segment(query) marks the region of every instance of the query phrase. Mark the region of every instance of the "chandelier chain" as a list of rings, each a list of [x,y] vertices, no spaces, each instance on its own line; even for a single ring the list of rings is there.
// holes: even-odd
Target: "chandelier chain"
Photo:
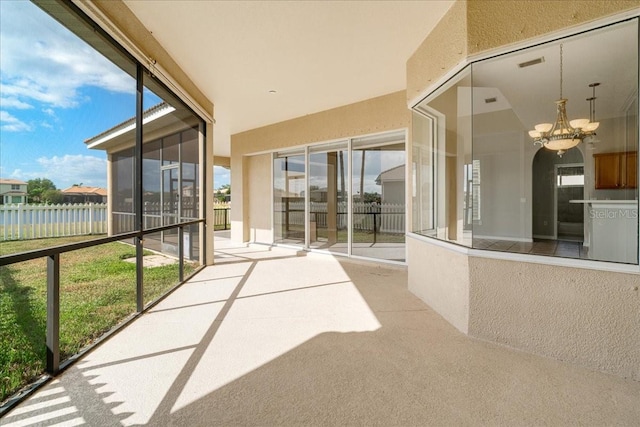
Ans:
[[[560,44],[560,99],[563,99],[562,92],[563,94],[563,44]]]

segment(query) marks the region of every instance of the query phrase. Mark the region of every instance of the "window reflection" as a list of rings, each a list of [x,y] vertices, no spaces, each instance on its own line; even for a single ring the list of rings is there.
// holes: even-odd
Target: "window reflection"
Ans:
[[[348,179],[347,173],[348,163],[347,142],[343,143],[310,148],[309,161],[309,228],[310,238],[309,247],[316,249],[325,249],[333,252],[348,253],[348,193],[347,189]]]
[[[279,155],[275,158],[273,171],[274,181],[274,242],[305,245],[305,174],[305,155],[293,153]]]

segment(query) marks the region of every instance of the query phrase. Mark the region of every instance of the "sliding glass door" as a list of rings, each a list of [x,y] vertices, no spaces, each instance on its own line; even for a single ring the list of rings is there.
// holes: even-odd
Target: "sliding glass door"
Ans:
[[[273,175],[274,189],[274,242],[299,245],[305,245],[305,193],[306,179],[305,152],[291,152],[282,154],[277,152],[274,162]]]
[[[363,257],[405,262],[405,149],[405,131],[397,131],[360,138],[310,146],[306,149],[275,153],[273,167],[274,225],[274,242],[295,245],[312,249]]]
[[[398,261],[405,261],[405,139],[404,132],[393,133],[354,139],[352,143],[352,190],[353,194],[352,207],[352,255]]]

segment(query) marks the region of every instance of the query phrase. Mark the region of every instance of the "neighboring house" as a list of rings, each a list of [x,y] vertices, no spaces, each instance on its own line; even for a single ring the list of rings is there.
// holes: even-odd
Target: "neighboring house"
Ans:
[[[91,187],[75,185],[62,191],[64,203],[107,203],[107,190],[99,187]]]
[[[12,204],[27,203],[27,183],[19,180],[11,179],[6,179],[0,178],[0,204]]]
[[[400,165],[380,173],[376,179],[376,184],[382,186],[382,200],[384,204],[394,204],[405,205],[405,165]]]

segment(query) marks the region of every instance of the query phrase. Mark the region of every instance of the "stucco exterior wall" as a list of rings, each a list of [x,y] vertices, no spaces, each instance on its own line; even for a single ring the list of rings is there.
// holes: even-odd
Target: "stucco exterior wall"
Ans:
[[[468,30],[467,35],[469,56],[499,47],[509,45],[557,31],[566,29],[614,14],[640,7],[640,2],[636,0],[565,0],[561,1],[551,0],[521,1],[505,0],[467,0],[467,18]]]
[[[433,84],[467,57],[467,1],[457,1],[449,10],[411,57],[407,60],[407,102],[409,102],[422,94],[426,88]]]
[[[272,244],[273,240],[273,236],[271,200],[271,190],[272,158],[271,154],[261,154],[263,155],[248,156],[246,162],[248,170],[248,216],[246,219],[249,225],[249,241],[252,242]]]
[[[469,334],[484,339],[490,340],[535,353],[578,364],[640,381],[640,276],[636,275],[481,258],[469,257],[470,288],[469,297]]]
[[[469,270],[468,257],[464,254],[440,248],[434,245],[425,243],[415,238],[407,237],[408,269],[408,289],[425,302],[459,330],[464,333],[468,333],[469,325]]]
[[[307,144],[405,128],[410,127],[411,113],[406,106],[404,90],[394,93],[325,111],[236,134],[231,136],[231,181],[234,187],[242,190],[243,198],[234,198],[231,207],[231,238],[235,241],[247,241],[252,238],[248,219],[251,214],[251,206],[260,206],[262,210],[271,204],[265,192],[251,192],[250,187],[256,185],[252,180],[252,174],[249,170],[252,166],[248,156],[259,153],[290,148]],[[271,185],[270,177],[259,177],[263,181]]]

